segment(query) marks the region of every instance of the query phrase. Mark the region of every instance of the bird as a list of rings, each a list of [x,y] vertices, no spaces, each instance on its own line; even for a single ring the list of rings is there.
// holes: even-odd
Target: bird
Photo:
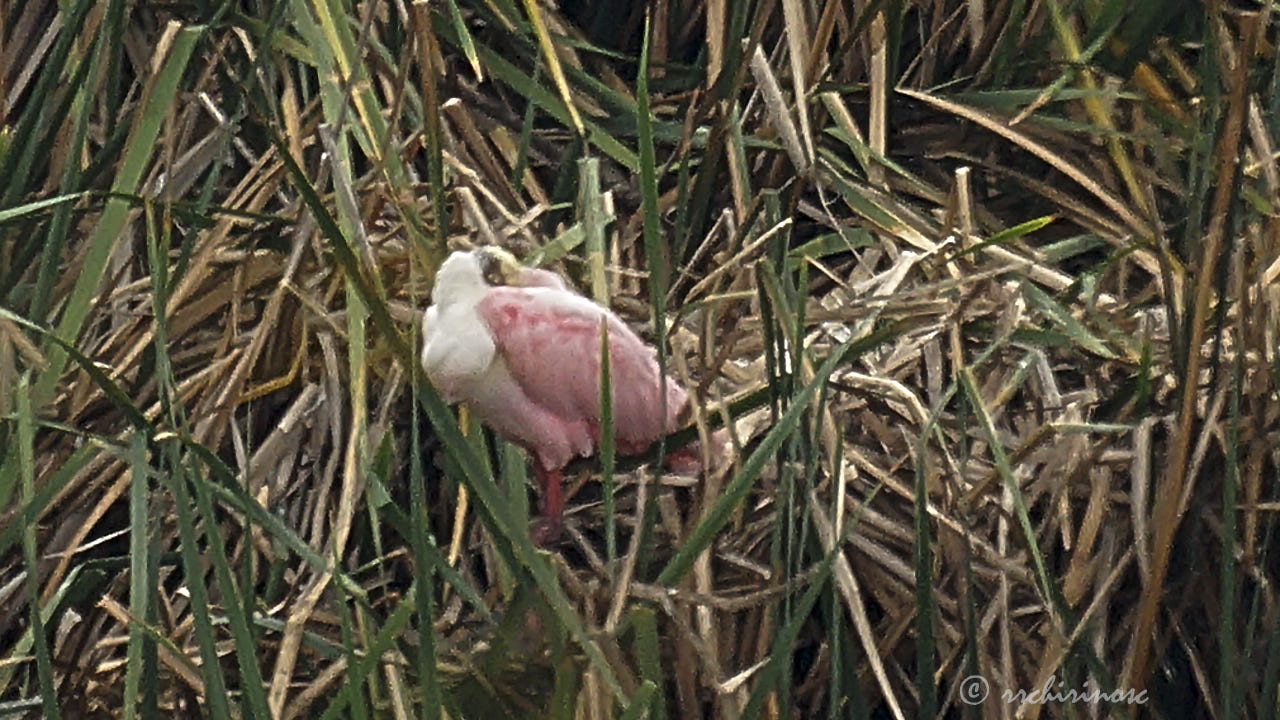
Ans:
[[[615,448],[622,455],[641,454],[664,435],[677,429],[689,395],[678,382],[660,373],[655,351],[610,309],[579,294],[554,272],[521,266],[514,256],[496,245],[452,252],[438,268],[429,306],[423,318],[422,364],[428,379],[447,403],[464,402],[471,412],[498,435],[522,447],[529,454],[541,491],[540,515],[531,532],[539,547],[555,541],[563,530],[562,468],[574,458],[591,456],[600,441],[600,385],[602,329],[608,332]],[[682,461],[669,457],[668,466]]]

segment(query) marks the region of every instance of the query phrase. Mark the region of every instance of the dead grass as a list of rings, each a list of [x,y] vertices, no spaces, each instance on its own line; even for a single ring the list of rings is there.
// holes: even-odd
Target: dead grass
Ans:
[[[952,1],[856,10],[843,3],[652,3],[548,6],[494,2],[243,5],[202,15],[197,7],[0,1],[0,249],[0,710],[11,714],[550,718],[1155,716],[1274,717],[1280,656],[1273,573],[1280,260],[1272,15],[1248,7],[1176,14],[1155,2],[1089,8]],[[451,246],[492,242],[561,272],[667,346],[665,363],[697,393],[696,431],[728,423],[731,449],[696,480],[623,463],[615,479],[617,559],[608,558],[598,464],[575,464],[567,545],[549,556],[530,546],[524,458],[439,402],[413,359],[433,269]],[[1005,703],[1000,692],[1042,688],[1051,678],[1065,688],[1148,691],[1146,704]],[[987,701],[970,705],[973,674],[990,683]]]

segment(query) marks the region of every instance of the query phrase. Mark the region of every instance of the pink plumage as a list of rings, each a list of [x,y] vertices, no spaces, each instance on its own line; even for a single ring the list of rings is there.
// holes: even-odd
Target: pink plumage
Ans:
[[[677,428],[677,418],[688,399],[684,388],[667,377],[665,417],[662,400],[662,384],[654,352],[615,313],[568,289],[558,275],[542,270],[518,269],[512,257],[492,247],[469,252],[455,252],[442,264],[424,324],[423,362],[429,378],[449,401],[466,401],[477,417],[500,435],[529,450],[543,488],[543,523],[538,532],[540,542],[559,534],[561,517],[559,470],[574,457],[591,455],[599,443],[601,330],[607,325],[610,345],[612,401],[616,447],[623,454],[641,453],[664,434]]]
[[[599,442],[601,333],[607,322],[610,348],[612,400],[615,438],[620,452],[640,453],[664,433],[676,427],[676,417],[686,400],[686,392],[668,377],[665,422],[662,414],[659,370],[653,353],[615,314],[579,296],[565,297],[567,292],[543,288],[494,287],[479,305],[479,312],[511,374],[530,400],[562,418],[583,420],[590,426],[594,441]]]

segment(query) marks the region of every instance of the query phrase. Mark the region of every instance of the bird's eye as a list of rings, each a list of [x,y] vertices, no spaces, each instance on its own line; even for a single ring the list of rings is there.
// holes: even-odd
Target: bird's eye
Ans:
[[[502,270],[502,264],[500,258],[492,254],[482,252],[480,255],[480,264],[483,277],[486,283],[492,286],[504,285],[505,281]]]

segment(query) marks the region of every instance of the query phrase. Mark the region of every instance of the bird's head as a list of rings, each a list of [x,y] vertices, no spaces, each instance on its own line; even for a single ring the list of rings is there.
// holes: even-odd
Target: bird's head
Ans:
[[[521,284],[522,269],[517,259],[509,252],[499,246],[482,246],[473,251],[479,263],[484,281],[491,286]]]
[[[466,304],[477,302],[492,287],[502,285],[521,285],[522,269],[515,257],[508,252],[496,246],[484,246],[468,251],[455,251],[447,257],[438,270],[432,296],[436,305],[450,305],[458,302]]]

